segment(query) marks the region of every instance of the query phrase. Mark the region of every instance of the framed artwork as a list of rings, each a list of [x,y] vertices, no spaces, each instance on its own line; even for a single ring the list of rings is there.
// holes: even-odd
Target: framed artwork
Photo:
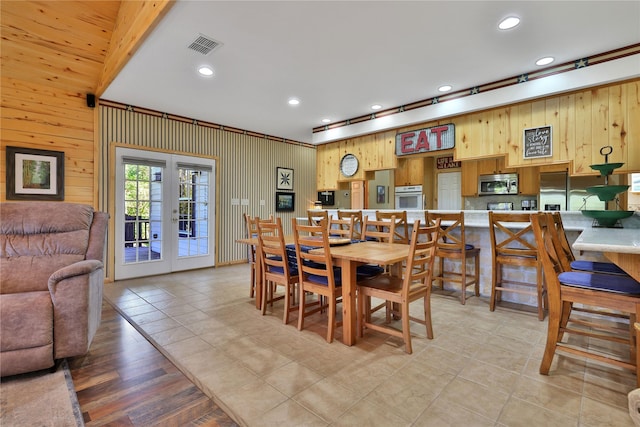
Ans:
[[[294,181],[293,183],[294,175],[294,170],[289,168],[277,167],[277,183],[276,190],[294,190]]]
[[[295,210],[295,193],[280,192],[276,192],[276,212],[290,212]]]
[[[64,200],[64,152],[6,146],[6,199],[11,200]]]
[[[386,203],[386,191],[385,186],[378,185],[376,188],[377,190],[377,203],[381,204]]]
[[[552,125],[547,126],[524,129],[523,134],[523,158],[528,159],[546,157],[552,157]]]

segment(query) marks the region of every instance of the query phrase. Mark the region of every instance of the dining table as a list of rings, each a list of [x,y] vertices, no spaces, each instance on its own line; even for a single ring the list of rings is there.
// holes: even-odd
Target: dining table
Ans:
[[[371,241],[361,241],[348,244],[330,246],[331,256],[335,265],[341,268],[343,329],[343,343],[349,346],[356,344],[357,319],[356,306],[357,266],[365,264],[388,265],[393,266],[391,274],[399,274],[402,262],[407,260],[410,248],[408,244]],[[318,251],[323,249],[314,249]]]
[[[572,246],[574,250],[585,251],[595,251],[603,253],[606,258],[620,267],[628,274],[636,280],[640,282],[640,228],[586,228],[580,234]]]

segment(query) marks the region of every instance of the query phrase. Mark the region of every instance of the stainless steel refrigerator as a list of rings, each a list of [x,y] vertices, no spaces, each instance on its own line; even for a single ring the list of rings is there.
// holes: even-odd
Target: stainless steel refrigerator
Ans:
[[[570,177],[566,172],[552,172],[548,173],[541,173],[540,178],[540,192],[538,205],[540,210],[571,210],[573,211],[586,209],[589,210],[605,210],[605,202],[600,201],[597,196],[586,192],[586,188],[598,185],[603,185],[605,181],[604,177],[598,176]],[[615,175],[611,175],[608,180],[608,184],[617,184],[619,177]]]

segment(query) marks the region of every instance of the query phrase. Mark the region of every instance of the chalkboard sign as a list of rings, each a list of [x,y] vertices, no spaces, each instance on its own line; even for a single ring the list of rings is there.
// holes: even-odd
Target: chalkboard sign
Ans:
[[[524,129],[523,144],[523,155],[524,159],[538,158],[543,157],[552,157],[552,126],[547,126],[534,128]]]

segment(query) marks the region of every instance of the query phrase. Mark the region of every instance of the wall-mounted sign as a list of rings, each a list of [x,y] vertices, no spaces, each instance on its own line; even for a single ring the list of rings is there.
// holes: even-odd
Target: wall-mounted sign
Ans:
[[[454,148],[455,144],[455,129],[454,124],[436,126],[429,128],[401,133],[396,135],[396,156],[400,156],[450,149]]]
[[[525,129],[523,133],[523,158],[527,159],[545,157],[552,157],[552,125],[548,126]]]
[[[461,166],[461,161],[455,161],[453,160],[453,156],[447,156],[443,157],[440,157],[436,159],[436,163],[437,169],[441,169],[460,168]]]

